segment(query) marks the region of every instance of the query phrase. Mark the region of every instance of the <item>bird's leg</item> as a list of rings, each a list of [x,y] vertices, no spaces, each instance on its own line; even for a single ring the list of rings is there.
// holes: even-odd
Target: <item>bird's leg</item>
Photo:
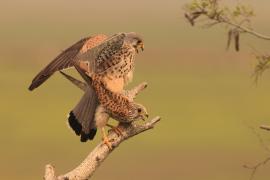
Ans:
[[[105,125],[111,128],[111,130],[112,130],[119,136],[123,136],[123,132],[119,126],[115,126],[108,124]]]
[[[103,143],[107,145],[110,150],[112,150],[112,145],[109,139],[108,140],[108,136],[106,134],[105,129],[106,128],[102,127],[102,135]]]

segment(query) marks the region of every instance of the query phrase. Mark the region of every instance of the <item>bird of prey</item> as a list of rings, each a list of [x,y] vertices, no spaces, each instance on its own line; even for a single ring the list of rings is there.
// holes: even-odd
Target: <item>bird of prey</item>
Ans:
[[[113,92],[121,92],[126,84],[132,80],[134,65],[134,60],[136,52],[138,53],[140,48],[143,50],[143,39],[137,34],[133,32],[129,33],[118,33],[108,38],[104,35],[99,35],[89,39],[90,38],[83,39],[66,50],[61,54],[39,73],[33,80],[29,88],[31,91],[37,87],[50,77],[54,72],[69,67],[76,66],[90,75],[97,75],[101,78],[107,89]],[[90,84],[80,101],[70,113],[69,118],[69,124],[76,134],[81,136],[81,141],[83,142],[93,139],[96,133],[96,128],[94,122],[94,117],[98,103],[98,99],[94,90],[90,83]]]
[[[121,130],[117,127],[115,127],[107,123],[110,117],[111,117],[118,121],[122,123],[130,123],[136,120],[148,118],[148,114],[146,108],[142,105],[130,100],[126,95],[128,92],[123,93],[113,92],[106,88],[100,77],[95,75],[93,76],[91,81],[97,95],[98,99],[100,103],[97,108],[95,114],[94,122],[96,127],[101,129],[102,131],[103,142],[111,149],[112,147],[111,143],[106,134],[105,130],[105,126],[109,126],[118,134],[122,134]],[[88,84],[82,82],[60,71],[65,77],[78,87],[86,92]],[[80,72],[81,74],[80,69],[76,69]]]

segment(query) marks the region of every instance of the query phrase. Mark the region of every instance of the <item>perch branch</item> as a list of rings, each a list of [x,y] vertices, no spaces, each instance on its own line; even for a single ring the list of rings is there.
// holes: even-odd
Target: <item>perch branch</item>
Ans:
[[[265,125],[261,125],[260,128],[267,131],[270,131],[270,126]]]
[[[138,134],[150,129],[154,128],[155,124],[160,121],[160,117],[156,117],[150,121],[146,123],[141,125],[133,123],[131,124],[118,124],[122,131],[122,135],[118,136],[114,131],[109,132],[108,138],[113,140],[112,145],[112,150],[109,149],[107,145],[104,145],[104,143],[100,143],[86,158],[80,165],[71,171],[63,175],[57,176],[55,174],[55,170],[53,166],[49,164],[45,166],[45,172],[44,179],[47,180],[85,180],[89,178],[93,175],[95,171],[100,165],[110,154],[110,153],[124,141]],[[140,84],[131,90],[125,91],[122,93],[125,95],[132,101],[136,96],[147,87],[147,83],[145,82]],[[76,79],[68,75],[63,72],[61,72],[64,76],[83,91],[87,88],[87,84]]]
[[[154,118],[148,122],[142,125],[137,124],[133,123],[129,125],[125,124],[120,124],[119,126],[122,130],[123,134],[122,136],[118,136],[115,132],[111,131],[108,135],[109,139],[113,139],[112,145],[113,149],[111,150],[105,145],[102,143],[98,144],[95,149],[91,152],[81,164],[71,171],[63,175],[61,175],[57,177],[55,174],[55,170],[53,166],[51,165],[46,165],[45,170],[45,174],[44,179],[47,180],[84,180],[88,179],[93,175],[95,171],[101,164],[110,154],[110,153],[124,141],[134,136],[150,129],[154,128],[155,124],[160,121],[160,117],[156,117]]]

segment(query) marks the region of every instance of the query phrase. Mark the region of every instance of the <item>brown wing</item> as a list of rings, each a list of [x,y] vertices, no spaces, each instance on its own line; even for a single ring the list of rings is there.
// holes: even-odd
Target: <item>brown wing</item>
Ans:
[[[115,57],[113,55],[121,50],[123,46],[125,36],[127,35],[124,33],[119,33],[117,34],[112,36],[93,48],[88,48],[88,50],[83,53],[79,54],[77,58],[83,61],[85,61],[89,63],[90,69],[90,74],[95,73],[101,73],[106,71],[110,66],[106,64],[110,63],[115,63],[112,65],[115,65],[119,63],[121,59],[117,58],[112,62],[114,60],[111,58]],[[104,67],[106,66],[107,68]]]
[[[34,78],[29,88],[31,91],[38,87],[48,79],[54,72],[68,68],[74,66],[79,59],[75,57],[78,56],[76,55],[83,53],[89,49],[93,48],[94,47],[104,41],[107,37],[108,36],[102,35],[97,35],[93,37],[89,37],[82,39],[64,51],[59,55],[49,64]]]

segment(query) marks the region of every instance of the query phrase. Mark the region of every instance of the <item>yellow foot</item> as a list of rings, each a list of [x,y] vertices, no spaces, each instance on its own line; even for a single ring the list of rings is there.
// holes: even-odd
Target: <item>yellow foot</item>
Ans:
[[[107,138],[103,138],[103,144],[106,144],[109,149],[112,150],[112,145],[111,141]]]
[[[103,144],[106,144],[111,151],[112,149],[112,143],[111,142],[115,141],[113,139],[109,139],[107,135],[106,134],[105,129],[106,128],[102,127],[102,136]]]

